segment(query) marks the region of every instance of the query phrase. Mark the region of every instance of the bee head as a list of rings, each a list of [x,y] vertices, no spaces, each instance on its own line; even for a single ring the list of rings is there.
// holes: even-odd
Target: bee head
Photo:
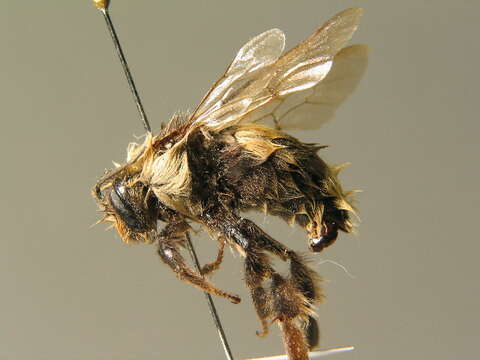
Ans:
[[[115,179],[97,197],[102,205],[105,215],[101,222],[109,221],[113,223],[123,241],[128,242],[152,242],[156,233],[159,210],[159,203],[155,195],[150,191],[148,186],[140,182],[133,182],[128,179]]]

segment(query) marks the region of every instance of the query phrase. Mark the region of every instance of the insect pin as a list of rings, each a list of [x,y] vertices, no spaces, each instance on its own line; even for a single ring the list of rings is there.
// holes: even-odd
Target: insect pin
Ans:
[[[125,163],[105,173],[94,187],[93,194],[104,214],[102,221],[111,222],[124,242],[154,244],[161,260],[182,280],[203,290],[206,294],[228,359],[233,358],[209,294],[225,298],[236,304],[241,300],[236,294],[218,288],[205,277],[220,269],[225,245],[243,256],[245,281],[261,324],[257,336],[267,336],[271,322],[276,322],[281,329],[286,353],[290,360],[307,360],[309,351],[318,345],[318,328],[314,306],[323,299],[319,275],[308,265],[306,257],[279,242],[242,214],[253,210],[279,217],[304,229],[311,252],[320,252],[336,240],[340,231],[350,233],[353,229],[353,191],[344,191],[337,176],[342,167],[330,166],[316,154],[323,146],[304,143],[284,131],[301,127],[314,129],[333,116],[334,110],[355,88],[366,66],[367,47],[359,45],[345,47],[359,24],[362,12],[359,8],[347,9],[334,16],[305,40],[284,54],[285,37],[282,31],[273,29],[256,36],[242,47],[224,74],[215,82],[193,112],[183,115],[176,114],[156,135],[152,132],[108,12],[108,1],[94,0],[95,5],[103,14],[118,53],[146,131],[144,143],[129,145]],[[200,267],[189,237],[193,225],[200,227],[218,242],[218,252],[212,262]],[[287,263],[289,271],[287,275],[280,274],[271,261],[272,256]],[[189,268],[182,254],[184,247],[190,250],[196,269]]]

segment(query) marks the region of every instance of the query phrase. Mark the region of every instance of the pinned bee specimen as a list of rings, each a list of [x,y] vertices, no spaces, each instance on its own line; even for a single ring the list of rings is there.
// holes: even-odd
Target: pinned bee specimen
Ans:
[[[146,121],[147,132],[143,144],[129,144],[126,162],[105,174],[94,187],[93,194],[104,214],[103,222],[111,222],[124,242],[154,244],[161,260],[181,279],[211,294],[239,303],[240,299],[237,295],[218,288],[204,277],[220,269],[225,245],[231,247],[244,258],[244,277],[261,324],[260,336],[267,335],[270,322],[276,322],[282,330],[285,348],[290,360],[307,360],[309,348],[316,347],[318,330],[313,306],[323,298],[319,276],[306,262],[305,257],[285,246],[242,214],[254,210],[278,217],[305,230],[311,252],[319,252],[333,244],[340,232],[351,233],[353,226],[351,217],[355,212],[351,193],[343,189],[338,178],[339,167],[330,166],[317,155],[323,146],[305,143],[286,133],[288,129],[305,128],[315,129],[334,115],[334,110],[355,88],[366,66],[367,47],[357,45],[344,48],[359,24],[362,9],[352,8],[337,14],[296,47],[283,54],[285,37],[282,31],[273,29],[258,35],[242,47],[222,77],[214,84],[194,111],[189,114],[177,114],[154,135]],[[197,225],[218,242],[218,252],[211,263],[204,265],[199,272],[189,268],[181,252],[186,245],[192,225]],[[272,261],[274,257],[288,263],[289,273],[283,276],[275,268]]]

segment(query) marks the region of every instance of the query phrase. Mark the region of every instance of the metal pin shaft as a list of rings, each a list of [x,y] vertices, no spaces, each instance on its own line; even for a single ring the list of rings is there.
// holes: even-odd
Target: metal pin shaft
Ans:
[[[105,6],[99,6],[99,2],[94,1],[96,6],[100,11],[103,15],[109,32],[111,36],[118,56],[125,74],[129,87],[134,98],[135,103],[145,129],[147,132],[151,133],[151,128],[137,90],[132,76],[127,62],[117,35],[109,14],[108,7],[109,2],[100,2]]]
[[[230,347],[225,334],[223,327],[221,323],[214,303],[212,297],[208,292],[204,292],[208,306],[209,306],[210,313],[214,321],[216,327],[227,359],[229,360],[233,360],[233,358]],[[195,267],[198,272],[201,273],[199,261],[192,244],[189,234],[187,232],[187,247]]]
[[[151,133],[151,128],[141,101],[128,65],[108,11],[109,1],[107,0],[93,0],[94,4],[100,11],[103,15],[109,32],[112,38],[116,51],[121,63],[131,91],[132,93],[144,127],[147,132]],[[206,292],[204,292],[210,312],[216,326],[227,360],[233,360],[233,358],[227,338],[224,331],[211,295]],[[187,233],[187,246],[196,270],[200,273],[200,265],[192,243]]]

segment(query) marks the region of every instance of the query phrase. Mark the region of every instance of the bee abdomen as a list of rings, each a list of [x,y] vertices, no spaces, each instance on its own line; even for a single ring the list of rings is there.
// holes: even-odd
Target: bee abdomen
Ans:
[[[295,223],[306,229],[312,251],[320,251],[335,241],[339,231],[351,232],[352,228],[349,214],[353,209],[348,198],[348,194],[343,191],[334,168],[329,167],[317,154],[319,147],[313,144],[305,144],[293,137],[280,131],[256,124],[247,124],[232,128],[223,135],[226,140],[220,156],[222,182],[227,190],[232,192],[240,210],[256,209],[282,218],[290,224]]]

